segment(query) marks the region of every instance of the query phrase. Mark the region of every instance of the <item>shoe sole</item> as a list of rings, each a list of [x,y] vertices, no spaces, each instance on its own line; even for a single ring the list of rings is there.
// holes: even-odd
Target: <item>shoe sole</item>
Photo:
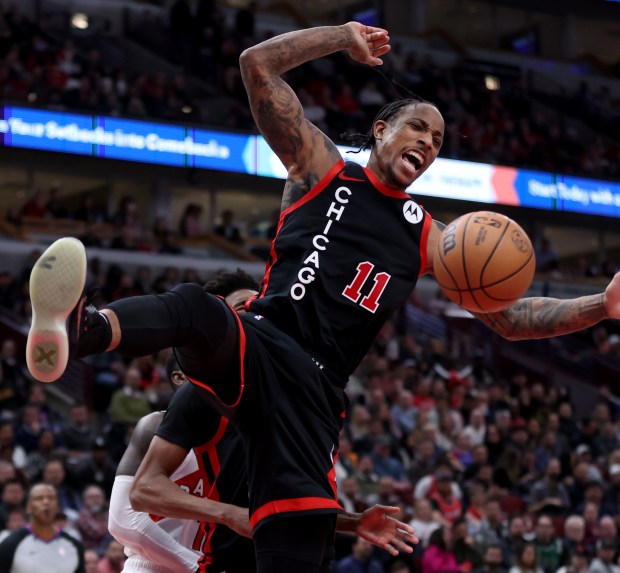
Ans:
[[[47,383],[57,380],[65,371],[69,356],[69,345],[67,329],[67,318],[78,303],[84,290],[87,268],[87,261],[84,246],[79,240],[72,238],[61,238],[54,242],[42,255],[35,264],[30,277],[30,296],[32,308],[32,323],[28,336],[26,350],[27,367],[33,377],[39,381]]]

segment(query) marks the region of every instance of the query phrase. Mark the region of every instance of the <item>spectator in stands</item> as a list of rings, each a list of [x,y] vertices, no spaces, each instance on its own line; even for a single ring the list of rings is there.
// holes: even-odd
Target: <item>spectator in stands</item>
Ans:
[[[423,439],[419,441],[414,449],[414,457],[408,470],[408,479],[413,484],[417,484],[423,477],[432,473],[435,463],[435,445],[431,439]]]
[[[541,512],[548,513],[552,515],[561,515],[565,513],[570,506],[570,499],[565,487],[561,480],[561,465],[559,459],[555,458],[550,458],[547,464],[544,477],[535,484],[532,489],[529,502],[529,511],[536,514]]]
[[[24,400],[26,382],[23,370],[23,365],[18,362],[15,340],[10,337],[2,341],[0,348],[0,411],[5,410],[14,410],[21,406]],[[0,276],[0,285],[3,279]]]
[[[27,522],[27,515],[25,509],[20,507],[13,510],[9,512],[6,522],[5,528],[0,533],[0,543],[13,532],[26,526]]]
[[[592,480],[588,482],[584,496],[583,504],[576,507],[577,511],[582,511],[587,504],[594,504],[598,509],[598,516],[605,515],[609,515],[613,514],[613,506],[607,503],[604,499],[604,488],[601,480]]]
[[[515,564],[510,568],[509,573],[543,573],[542,569],[538,566],[538,558],[535,546],[530,543],[523,545],[520,552],[515,556]]]
[[[422,557],[422,573],[455,573],[460,571],[454,552],[452,550],[452,538],[450,528],[443,526],[433,531],[430,536],[427,548]]]
[[[339,439],[339,453],[335,464],[336,478],[338,484],[340,485],[344,479],[354,475],[356,467],[359,461],[359,457],[357,453],[353,451],[350,441],[343,430],[340,434]]]
[[[613,514],[616,515],[620,509],[620,464],[616,463],[612,463],[609,469],[609,476],[610,482],[605,498],[607,502],[613,509]]]
[[[57,428],[55,421],[56,420],[56,416],[47,402],[47,396],[44,389],[44,385],[39,383],[34,383],[30,385],[27,397],[27,403],[32,406],[36,406],[39,411],[39,419],[42,426],[56,432]]]
[[[27,404],[24,408],[21,415],[21,419],[15,429],[14,442],[18,446],[22,447],[27,455],[36,449],[40,436],[43,431],[43,427],[41,422],[39,408],[35,405],[31,405]]]
[[[0,304],[7,309],[13,310],[17,305],[19,297],[19,286],[15,280],[8,271],[2,271],[0,274]]]
[[[422,547],[426,547],[432,533],[441,526],[438,519],[438,515],[434,512],[430,501],[426,499],[419,499],[415,501],[415,507],[414,516],[410,523],[410,524],[414,529],[416,535],[420,541]]]
[[[108,511],[106,499],[103,491],[99,486],[89,485],[84,490],[82,497],[83,506],[76,521],[76,525],[81,536],[83,544],[86,549],[94,549],[98,551],[102,550],[104,541],[107,541],[110,537],[108,530]]]
[[[368,429],[371,416],[366,406],[359,404],[353,404],[350,409],[349,418],[349,422],[347,425],[347,432],[353,445],[353,448],[356,452],[369,451],[371,446],[368,443]]]
[[[559,567],[565,564],[567,556],[561,539],[557,538],[553,522],[551,517],[547,515],[541,515],[538,519],[536,524],[535,535],[533,543],[536,549],[538,557],[538,564],[545,573],[555,573]]]
[[[56,450],[56,439],[52,430],[43,430],[39,436],[36,448],[28,454],[27,461],[24,472],[29,482],[33,483],[41,480],[44,467],[47,462]]]
[[[44,194],[41,190],[35,190],[34,192],[28,200],[23,206],[20,213],[21,217],[34,218],[40,219],[45,217],[46,213],[46,198]]]
[[[527,532],[524,517],[519,514],[513,514],[510,518],[508,529],[508,533],[505,539],[509,554],[512,556],[519,554],[526,541],[525,537]]]
[[[402,462],[391,454],[391,439],[389,435],[384,434],[374,439],[373,450],[371,455],[375,472],[381,477],[386,476],[390,477],[396,482],[406,482],[406,474]]]
[[[110,539],[105,550],[104,556],[99,562],[97,568],[97,573],[122,573],[125,562],[125,557],[122,545],[114,539]]]
[[[475,545],[478,551],[484,556],[487,547],[492,546],[501,546],[505,556],[508,557],[508,546],[506,542],[507,534],[507,525],[501,508],[501,504],[498,498],[490,497],[485,501],[484,512],[484,517],[473,534]],[[509,559],[505,558],[504,561],[509,563]]]
[[[485,516],[486,508],[487,490],[485,485],[479,482],[474,482],[469,486],[468,493],[468,507],[464,514],[464,518],[468,526],[468,531],[472,533],[476,532],[482,523]]]
[[[579,550],[591,550],[591,547],[586,547],[585,538],[586,531],[585,526],[585,521],[581,515],[574,514],[567,518],[564,523],[564,541],[565,551],[568,556]]]
[[[180,221],[179,224],[179,232],[181,236],[187,238],[198,237],[204,235],[204,231],[201,219],[203,210],[201,206],[195,203],[191,203],[186,206]]]
[[[67,514],[67,515],[72,522],[77,518],[79,512],[82,507],[82,502],[79,493],[70,486],[66,480],[66,472],[64,464],[61,459],[57,459],[51,458],[45,465],[43,472],[43,481],[48,484],[54,486],[58,496],[58,502],[60,510]]]
[[[467,521],[463,516],[455,520],[452,526],[452,545],[456,560],[459,566],[460,571],[465,572],[479,567],[482,563],[482,559],[474,544],[473,539],[469,533]]]
[[[76,403],[71,406],[69,410],[69,414],[67,422],[61,426],[60,436],[63,444],[67,451],[68,458],[80,458],[90,454],[94,444],[95,434],[89,420],[89,412],[87,406],[82,403]]]
[[[354,476],[350,476],[343,479],[341,485],[338,489],[338,501],[346,511],[361,513],[369,506],[360,494],[358,483]]]
[[[476,408],[471,413],[469,424],[464,428],[464,432],[469,435],[472,446],[477,446],[483,444],[485,440],[486,428],[484,417],[484,413],[480,408]]]
[[[16,510],[24,510],[26,494],[23,484],[19,480],[15,479],[5,483],[0,497],[0,528],[3,529],[8,526],[9,517],[12,512]]]
[[[53,185],[48,191],[48,197],[45,206],[45,216],[54,219],[65,219],[69,217],[68,211],[62,204],[60,200],[60,189],[57,185]]]
[[[138,214],[138,207],[136,201],[132,196],[126,195],[121,198],[117,212],[114,215],[112,219],[113,224],[122,229],[124,228],[132,231],[136,234],[140,234],[142,230],[142,224]]]
[[[605,540],[598,540],[596,547],[596,556],[590,565],[588,572],[591,573],[620,573],[620,568],[614,561],[615,554],[617,549],[615,543]]]
[[[95,550],[84,550],[84,573],[99,573],[98,568],[98,564],[100,560],[99,556]]]
[[[507,569],[503,565],[503,558],[502,547],[499,545],[488,545],[484,551],[483,560],[483,565],[473,570],[476,573],[507,573]]]
[[[434,487],[426,494],[434,510],[440,514],[445,524],[450,524],[463,514],[463,509],[460,496],[455,494],[452,487],[452,472],[446,469],[440,469],[434,475]]]
[[[221,223],[215,227],[215,233],[220,236],[225,238],[230,241],[237,244],[242,244],[243,242],[241,235],[240,229],[234,221],[234,212],[229,209],[226,210],[221,213]]]
[[[368,498],[377,492],[379,477],[375,471],[370,455],[362,455],[356,469],[355,476],[363,499],[368,503]]]
[[[543,237],[541,241],[539,249],[536,252],[536,270],[539,272],[548,272],[557,270],[559,261],[559,258],[556,252],[553,248],[550,241],[547,237]]]
[[[117,465],[111,457],[108,445],[106,439],[101,436],[94,438],[91,455],[82,460],[80,464],[71,471],[71,481],[81,488],[88,484],[98,485],[104,492],[106,499],[110,498]]]
[[[96,204],[94,195],[87,191],[82,197],[80,206],[75,214],[75,220],[82,221],[90,225],[94,225],[106,222],[105,212],[103,208]]]
[[[24,449],[15,443],[14,438],[14,430],[13,423],[10,419],[5,421],[0,421],[0,459],[9,462],[18,470],[22,470],[26,465],[27,459],[27,455]]]
[[[599,435],[594,438],[594,445],[599,456],[607,457],[616,449],[620,446],[612,420],[607,420],[602,423]]]
[[[390,506],[397,506],[402,505],[400,497],[397,492],[397,483],[389,476],[379,476],[377,483],[376,491],[365,497],[364,500],[367,506],[379,505]]]
[[[123,382],[123,388],[116,391],[112,396],[108,412],[111,423],[118,425],[126,425],[135,423],[142,417],[151,412],[151,406],[147,394],[140,389],[141,373],[136,367],[130,367],[125,374]]]
[[[383,573],[384,569],[380,562],[372,556],[373,550],[373,546],[362,538],[358,536],[352,548],[352,554],[344,558],[337,562],[335,567],[336,573]]]

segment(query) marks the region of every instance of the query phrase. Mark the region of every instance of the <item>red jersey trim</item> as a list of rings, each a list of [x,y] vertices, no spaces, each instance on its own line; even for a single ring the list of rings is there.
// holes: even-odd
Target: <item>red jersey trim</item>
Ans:
[[[321,497],[307,497],[303,498],[298,498],[272,501],[265,504],[256,510],[250,518],[250,524],[253,529],[258,523],[265,518],[276,514],[301,511],[306,511],[324,509],[336,509],[341,510],[343,509],[337,501]]]
[[[339,171],[343,169],[347,163],[341,158],[337,163],[333,165],[323,178],[305,195],[282,212],[281,211],[275,237],[272,241],[270,252],[269,261],[267,265],[263,281],[263,287],[258,298],[263,297],[268,287],[271,269],[277,260],[277,254],[275,248],[275,244],[286,216],[303,205],[308,202],[322,192],[333,179]],[[249,301],[246,305],[246,310],[249,310]]]
[[[367,168],[363,167],[364,172],[370,181],[375,187],[378,191],[387,196],[393,198],[399,198],[408,199],[412,197],[409,194],[403,191],[392,188],[382,183],[377,177],[374,172]]]
[[[428,239],[430,232],[431,225],[433,220],[431,216],[425,210],[425,218],[422,231],[420,239],[420,269],[418,277],[422,276],[426,270],[428,265]]]
[[[213,483],[209,484],[209,491],[206,497],[214,501],[220,501],[219,493],[217,489],[216,481],[220,471],[220,462],[217,450],[217,445],[221,440],[228,426],[229,422],[226,418],[222,417],[215,435],[207,442],[198,448],[194,448],[195,454],[206,485],[208,483],[206,471],[204,465],[203,453],[207,452],[209,462],[213,471],[214,479]],[[212,538],[216,528],[217,524],[210,522],[202,521],[199,526],[199,530],[195,539],[193,549],[203,552],[199,562],[199,571],[207,571],[201,568],[211,563],[213,559],[212,554]],[[201,547],[195,546],[200,537]]]
[[[227,306],[235,318],[238,326],[239,336],[239,348],[240,370],[240,385],[239,394],[236,401],[232,404],[226,404],[222,401],[214,390],[206,383],[187,376],[186,377],[190,382],[202,388],[211,394],[226,408],[235,408],[239,403],[242,397],[245,386],[245,374],[244,363],[246,344],[246,335],[241,321],[237,313],[228,305]]]

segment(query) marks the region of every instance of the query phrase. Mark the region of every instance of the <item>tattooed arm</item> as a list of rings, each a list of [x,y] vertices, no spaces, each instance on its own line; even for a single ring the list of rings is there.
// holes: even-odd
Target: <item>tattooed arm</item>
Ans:
[[[246,50],[241,54],[240,63],[241,72],[254,119],[261,133],[288,171],[282,205],[284,209],[308,192],[341,157],[334,143],[315,126],[304,118],[302,105],[293,90],[280,76],[285,72],[308,61],[346,49],[352,58],[363,63],[374,65],[381,63],[379,57],[389,50],[387,31],[351,22],[342,26],[322,27],[282,34]]]
[[[492,313],[471,313],[478,319],[502,336],[510,340],[538,339],[558,336],[578,331],[594,325],[603,320],[611,318],[620,319],[620,273],[617,273],[603,293],[564,300],[546,297],[523,298],[504,310]],[[445,225],[437,221],[433,221],[428,241],[428,265],[427,272],[432,273],[433,256],[437,242]]]

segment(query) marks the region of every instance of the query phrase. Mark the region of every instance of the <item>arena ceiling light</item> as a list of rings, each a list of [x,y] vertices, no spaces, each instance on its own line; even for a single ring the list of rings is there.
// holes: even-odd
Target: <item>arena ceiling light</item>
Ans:
[[[487,90],[492,91],[496,91],[500,89],[500,82],[499,78],[493,75],[489,75],[487,74],[484,78],[485,86]]]
[[[80,30],[84,30],[88,29],[89,25],[89,18],[87,14],[79,12],[77,12],[72,15],[71,20],[71,25],[72,27]]]

